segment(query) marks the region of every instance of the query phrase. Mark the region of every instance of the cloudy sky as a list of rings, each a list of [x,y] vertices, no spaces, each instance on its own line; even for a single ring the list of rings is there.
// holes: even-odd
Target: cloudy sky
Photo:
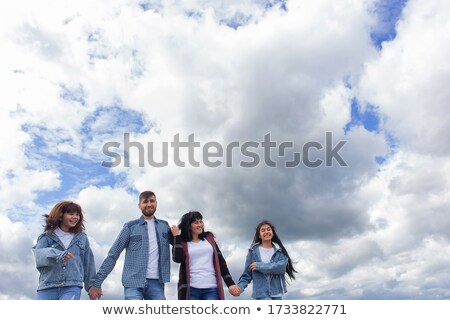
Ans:
[[[290,287],[287,299],[450,299],[450,145],[448,141],[450,86],[450,2],[445,0],[315,0],[252,0],[89,1],[14,1],[3,7],[0,14],[0,80],[2,85],[0,106],[0,299],[34,299],[38,280],[31,249],[42,229],[43,217],[58,200],[69,199],[79,202],[85,212],[87,232],[99,267],[124,222],[140,217],[136,199],[140,191],[153,190],[158,196],[157,217],[176,224],[183,213],[193,209],[201,211],[208,230],[214,231],[235,280],[239,279],[256,224],[263,218],[273,221],[299,272]],[[122,299],[121,259],[103,285],[104,299]],[[186,143],[191,134],[198,146],[190,155],[186,147],[177,154],[171,144],[177,139]],[[166,288],[167,299],[176,299],[177,265],[173,264],[171,283]],[[269,134],[272,142],[289,148],[264,148],[262,142]],[[205,161],[206,151],[216,155],[206,159],[217,164],[214,168]],[[288,168],[298,154],[302,161]],[[165,167],[150,164],[167,159]],[[249,299],[249,289],[240,298]]]

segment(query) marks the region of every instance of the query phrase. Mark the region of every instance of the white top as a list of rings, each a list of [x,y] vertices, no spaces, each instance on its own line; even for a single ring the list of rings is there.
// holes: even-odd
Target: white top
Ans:
[[[265,263],[269,263],[275,251],[274,247],[268,248],[264,248],[260,246],[259,247],[261,259],[262,262]]]
[[[159,279],[159,263],[158,242],[156,233],[155,220],[153,219],[147,220],[147,224],[149,244],[149,249],[147,269],[147,273],[146,277],[149,279]]]
[[[66,249],[68,248],[74,236],[74,234],[69,232],[65,232],[61,229],[58,227],[57,227],[54,232],[58,237],[61,241]]]
[[[190,273],[190,286],[198,289],[215,288],[217,287],[216,279],[213,262],[213,249],[210,243],[206,239],[196,243],[191,241],[188,242],[189,261]]]
[[[275,252],[275,248],[274,247],[268,248],[266,248],[259,246],[261,261],[264,263],[268,263],[270,262],[272,257]],[[271,297],[282,297],[283,295],[284,294],[280,294],[276,295],[271,295]]]

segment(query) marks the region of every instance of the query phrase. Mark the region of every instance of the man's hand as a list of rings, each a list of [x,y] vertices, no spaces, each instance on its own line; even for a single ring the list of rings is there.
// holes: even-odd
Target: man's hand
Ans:
[[[88,293],[89,297],[91,300],[95,300],[100,299],[103,294],[101,288],[98,288],[94,286],[93,286],[89,289]]]

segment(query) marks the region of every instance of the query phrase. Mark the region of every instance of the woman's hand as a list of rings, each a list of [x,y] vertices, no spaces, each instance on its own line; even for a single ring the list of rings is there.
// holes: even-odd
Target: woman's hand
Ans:
[[[234,296],[234,297],[238,297],[240,294],[240,289],[237,285],[233,285],[228,288],[230,294]]]
[[[172,225],[171,230],[173,236],[176,236],[180,234],[180,230],[179,230],[178,226],[174,225]]]
[[[70,259],[71,259],[75,258],[73,254],[71,252],[67,252],[66,256],[65,254],[63,261],[64,259],[64,262],[66,262]]]
[[[256,262],[251,263],[249,266],[249,268],[251,271],[255,271],[256,269]]]

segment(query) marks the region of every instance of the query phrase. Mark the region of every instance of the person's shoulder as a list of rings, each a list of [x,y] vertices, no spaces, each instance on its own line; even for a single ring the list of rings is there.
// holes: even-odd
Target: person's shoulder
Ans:
[[[250,245],[249,250],[249,251],[253,251],[257,249],[258,247],[259,249],[260,243],[258,242],[254,242]]]
[[[80,232],[80,235],[85,238],[88,239],[89,236],[88,235],[86,231],[84,230]]]
[[[131,227],[135,225],[140,224],[138,223],[142,220],[139,218],[137,219],[131,220],[127,222],[126,222],[124,226],[129,227]]]
[[[204,239],[208,240],[212,243],[218,244],[217,243],[215,236],[212,232],[208,231],[205,231],[204,235]]]
[[[84,243],[89,242],[88,236],[86,232],[86,231],[82,230],[84,231],[80,231],[80,232],[75,234],[74,236],[77,241],[83,241]]]
[[[273,243],[273,248],[275,252],[280,252],[278,253],[284,254],[281,248],[277,243]]]
[[[168,227],[169,225],[169,224],[166,220],[157,218],[155,218],[155,222],[167,225]]]
[[[39,235],[37,239],[37,241],[41,240],[42,238],[50,236],[49,235],[49,231],[45,231],[40,234]]]

